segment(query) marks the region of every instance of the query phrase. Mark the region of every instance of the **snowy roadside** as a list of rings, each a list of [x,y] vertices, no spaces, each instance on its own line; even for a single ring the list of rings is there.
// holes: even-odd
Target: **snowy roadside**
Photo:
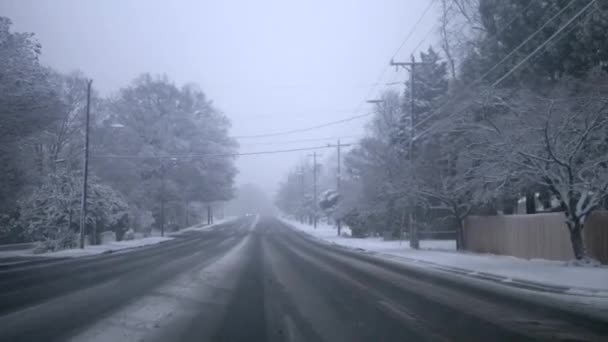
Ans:
[[[421,241],[421,250],[412,250],[407,241],[384,241],[380,238],[373,238],[357,239],[346,236],[337,236],[335,227],[319,224],[317,229],[289,219],[281,218],[284,222],[301,231],[327,242],[355,249],[367,251],[391,260],[439,270],[520,287],[532,290],[582,296],[604,297],[608,298],[608,267],[590,268],[568,266],[562,261],[541,260],[535,259],[529,260],[506,256],[460,252],[456,251],[454,241],[445,240]]]
[[[34,254],[32,249],[27,250],[11,251],[0,252],[0,258],[19,257],[47,257],[52,258],[56,257],[60,258],[71,257],[79,257],[96,255],[108,253],[156,244],[173,239],[173,237],[153,237],[107,243],[102,245],[89,245],[82,249],[77,248],[44,253],[38,254]]]
[[[9,259],[15,257],[38,257],[57,258],[90,256],[118,252],[126,252],[127,250],[157,244],[174,239],[175,236],[188,232],[209,230],[218,225],[232,221],[236,219],[235,217],[226,217],[226,218],[218,220],[213,225],[203,225],[199,224],[188,228],[183,229],[177,232],[167,234],[168,236],[161,237],[159,232],[153,231],[152,236],[143,238],[137,238],[133,240],[129,240],[114,242],[110,242],[100,245],[87,245],[83,250],[78,248],[38,254],[33,254],[33,249],[6,251],[0,251],[0,259],[6,258]],[[13,264],[13,261],[8,262]]]
[[[212,225],[199,224],[186,228],[179,230],[180,231],[170,233],[169,236],[175,236],[183,234],[188,232],[199,231],[204,231],[209,230],[221,224],[229,223],[238,219],[238,217],[228,216],[230,217],[225,217],[221,219],[215,220],[215,223],[211,224]]]

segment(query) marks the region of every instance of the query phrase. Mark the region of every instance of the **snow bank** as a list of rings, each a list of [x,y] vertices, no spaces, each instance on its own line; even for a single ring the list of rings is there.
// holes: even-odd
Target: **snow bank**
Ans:
[[[578,294],[600,294],[608,296],[608,267],[591,268],[587,267],[570,267],[564,261],[556,261],[535,259],[529,260],[508,256],[463,252],[455,251],[455,242],[450,240],[421,240],[421,250],[410,249],[408,241],[384,241],[379,238],[356,239],[342,236],[338,237],[335,227],[324,225],[318,225],[317,229],[288,219],[281,219],[286,223],[308,234],[329,242],[356,249],[361,249],[376,252],[393,260],[419,264],[419,266],[457,268],[472,275],[485,274],[495,275],[507,282],[519,281],[539,283],[549,286],[570,287],[569,293]]]
[[[311,235],[326,241],[355,248],[389,253],[402,251],[409,248],[409,242],[404,240],[402,241],[397,240],[385,241],[381,237],[359,238],[350,238],[350,230],[347,226],[342,228],[342,236],[337,236],[337,230],[335,226],[319,223],[316,229],[310,225],[302,224],[293,220],[282,218],[284,222],[294,227]],[[421,240],[420,243],[423,249],[435,250],[456,251],[456,244],[454,240]]]
[[[213,225],[196,225],[176,232],[165,234],[169,236],[161,237],[159,231],[153,231],[150,237],[141,238],[137,238],[133,240],[119,241],[120,242],[113,241],[100,245],[86,245],[84,249],[78,248],[38,254],[33,254],[33,249],[8,251],[0,251],[0,259],[4,258],[25,257],[78,257],[96,255],[113,252],[156,244],[173,239],[177,235],[184,233],[184,232],[209,230],[218,225],[236,220],[238,217],[227,217],[216,221]],[[13,261],[8,262],[12,263]]]
[[[79,248],[62,250],[54,252],[49,252],[38,254],[33,254],[33,249],[16,251],[8,251],[0,252],[0,259],[15,257],[52,257],[78,257],[96,255],[124,250],[156,244],[173,239],[173,237],[154,237],[150,237],[125,241],[111,242],[101,245],[86,245],[84,249]]]
[[[170,233],[170,236],[173,236],[182,234],[186,232],[198,231],[202,231],[209,230],[221,224],[223,224],[234,221],[239,218],[237,217],[230,216],[220,219],[214,221],[216,222],[210,225],[200,224],[199,224],[186,228],[179,230],[180,231]]]
[[[124,241],[114,242],[102,245],[91,245],[87,246],[83,249],[71,249],[45,253],[43,254],[39,254],[40,256],[57,257],[77,257],[95,255],[128,249],[156,244],[173,239],[173,237],[148,237],[140,239]]]

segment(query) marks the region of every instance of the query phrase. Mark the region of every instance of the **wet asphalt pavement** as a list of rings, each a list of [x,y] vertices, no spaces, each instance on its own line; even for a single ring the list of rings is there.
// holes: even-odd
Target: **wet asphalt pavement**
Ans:
[[[22,265],[0,270],[0,341],[367,341],[517,341],[538,340],[597,341],[608,340],[608,324],[517,300],[442,279],[376,257],[326,244],[293,230],[277,219],[248,217],[217,226],[207,231],[184,234],[171,241],[126,253]]]

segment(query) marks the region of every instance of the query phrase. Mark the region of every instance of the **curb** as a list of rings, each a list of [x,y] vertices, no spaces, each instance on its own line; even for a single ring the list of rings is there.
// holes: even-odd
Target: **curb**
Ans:
[[[329,245],[345,249],[351,251],[400,262],[406,262],[411,265],[420,267],[424,265],[445,273],[450,273],[474,279],[487,281],[510,287],[548,293],[571,296],[597,298],[608,298],[608,290],[579,287],[573,287],[554,285],[528,280],[472,270],[458,267],[448,266],[432,262],[407,257],[368,250],[358,247],[352,247],[343,245],[320,238],[309,234],[294,227],[287,222],[282,221],[295,231],[306,235],[316,241]]]
[[[552,285],[534,281],[511,277],[484,272],[475,271],[467,269],[439,264],[432,262],[396,255],[366,250],[363,249],[364,253],[395,260],[405,261],[411,264],[423,264],[438,270],[472,278],[494,282],[502,285],[530,290],[566,295],[571,295],[587,297],[591,297],[608,298],[608,290],[595,289],[579,287],[570,287],[566,286]],[[352,249],[350,250],[361,251],[361,249]]]

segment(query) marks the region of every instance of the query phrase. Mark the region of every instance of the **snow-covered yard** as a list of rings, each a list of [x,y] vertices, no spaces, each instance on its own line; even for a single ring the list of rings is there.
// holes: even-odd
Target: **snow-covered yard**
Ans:
[[[453,269],[472,276],[481,274],[494,275],[506,282],[521,281],[542,284],[547,286],[571,288],[570,292],[574,294],[591,294],[608,296],[608,267],[580,267],[568,266],[566,262],[534,259],[530,260],[522,259],[509,256],[460,252],[455,250],[455,242],[450,240],[443,240],[421,241],[421,250],[414,250],[409,247],[408,241],[385,241],[380,238],[373,238],[359,239],[346,236],[337,236],[335,227],[319,224],[317,229],[288,219],[281,219],[286,223],[306,233],[328,242],[352,248],[376,252],[381,256],[400,261],[416,264],[420,266],[437,267],[447,270]]]
[[[210,225],[200,224],[199,224],[186,228],[180,230],[176,232],[173,232],[168,235],[172,236],[179,235],[184,233],[186,232],[199,231],[203,231],[211,229],[218,225],[230,222],[235,220],[239,218],[238,217],[228,216],[221,219],[218,219],[214,221],[216,222]]]
[[[72,249],[42,254],[46,256],[59,257],[73,257],[95,255],[111,252],[156,244],[173,239],[172,237],[160,237],[153,236],[145,238],[125,241],[112,242],[101,245],[90,245],[83,249]]]
[[[39,257],[76,257],[96,255],[144,246],[156,244],[173,239],[173,237],[159,237],[153,236],[150,237],[125,241],[111,242],[100,245],[88,245],[83,249],[77,248],[39,254],[34,254],[32,249],[25,250],[7,251],[0,252],[0,258],[19,257],[30,257],[34,256]]]
[[[33,249],[6,251],[0,251],[0,258],[23,257],[76,257],[96,255],[113,252],[122,251],[129,249],[151,245],[174,239],[174,236],[187,232],[194,231],[201,231],[210,229],[220,224],[237,219],[232,216],[217,220],[213,225],[204,225],[198,224],[194,226],[183,229],[177,232],[166,233],[164,237],[160,237],[160,231],[153,231],[150,237],[141,237],[137,234],[135,240],[117,241],[108,242],[100,245],[88,245],[83,249],[78,248],[38,254],[33,254]]]

